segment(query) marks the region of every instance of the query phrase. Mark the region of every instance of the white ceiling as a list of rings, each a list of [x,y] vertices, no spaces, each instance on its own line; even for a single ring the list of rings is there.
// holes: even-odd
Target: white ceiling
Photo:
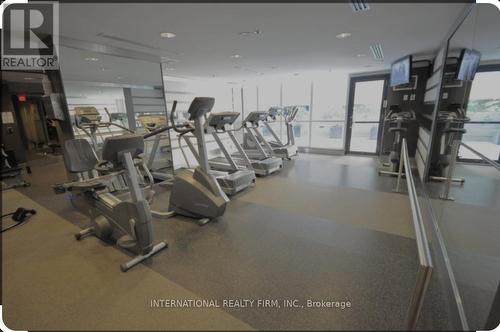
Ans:
[[[168,66],[176,68],[169,75],[193,77],[215,77],[232,81],[246,77],[317,70],[348,70],[354,72],[387,69],[392,61],[407,54],[432,55],[463,8],[465,4],[436,3],[370,4],[371,8],[368,12],[354,13],[349,4],[131,4],[85,4],[61,3],[60,8],[60,31],[62,36],[151,54],[177,60]],[[106,56],[62,47],[61,52],[62,71],[65,79],[107,82],[124,82],[130,84],[160,84],[159,67],[142,61]],[[373,60],[368,46],[377,42],[382,45],[385,57],[383,64]],[[261,35],[240,36],[238,32],[260,29]],[[166,31],[173,32],[178,36],[172,39],[162,39],[159,34]],[[353,34],[350,38],[340,40],[334,37],[343,31]],[[98,57],[100,61],[94,62],[85,61],[84,57]],[[231,54],[242,54],[242,59],[232,59]],[[103,34],[113,38],[104,38]]]
[[[478,51],[482,54],[481,61],[486,62],[493,61],[498,62],[500,58],[500,13],[497,8],[490,4],[484,4],[473,9],[456,32],[450,41],[450,50],[452,54],[458,54],[461,49],[466,48],[470,48]]]

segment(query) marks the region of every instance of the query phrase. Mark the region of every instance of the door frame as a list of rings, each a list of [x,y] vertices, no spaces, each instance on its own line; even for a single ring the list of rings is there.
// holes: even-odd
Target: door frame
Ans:
[[[345,154],[358,155],[369,155],[371,156],[378,155],[380,151],[381,139],[383,135],[383,130],[379,130],[383,127],[384,106],[387,101],[387,96],[390,74],[386,72],[385,74],[381,74],[360,76],[350,77],[349,82],[349,87],[348,104],[346,118],[346,128],[344,152]],[[376,151],[372,153],[372,152],[350,151],[352,134],[353,116],[353,112],[356,83],[360,82],[377,81],[383,80],[384,82],[380,107],[379,124],[379,129],[377,135]]]

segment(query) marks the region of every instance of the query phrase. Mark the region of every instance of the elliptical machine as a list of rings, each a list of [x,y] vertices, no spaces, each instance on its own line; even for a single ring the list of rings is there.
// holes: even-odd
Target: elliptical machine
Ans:
[[[413,110],[404,111],[397,105],[391,105],[383,121],[387,123],[390,133],[393,133],[393,137],[392,144],[389,156],[389,171],[379,171],[379,174],[397,175],[398,170],[401,157],[400,155],[402,142],[407,132],[407,128],[410,123],[416,120],[416,116]]]
[[[96,107],[92,106],[87,106],[85,107],[75,107],[75,127],[89,137],[94,150],[99,154],[106,137],[122,135],[124,133],[134,133],[134,131],[126,127],[115,122],[121,118],[115,112],[116,116],[111,115],[107,108],[104,108],[109,120],[108,122],[102,121],[102,117]],[[111,131],[111,126],[117,127],[120,131]],[[100,130],[107,130],[104,132]]]
[[[272,148],[275,156],[290,160],[297,155],[297,147],[295,144],[295,139],[293,131],[293,122],[301,107],[309,107],[307,106],[301,106],[295,105],[293,106],[286,106],[282,108],[272,107],[268,110],[268,118],[263,123],[267,130],[272,136],[274,140],[268,142]],[[276,121],[279,114],[284,118],[287,134],[287,142],[284,144],[269,124]]]
[[[181,126],[175,124],[174,118],[177,102],[174,101],[170,117],[173,129],[181,136],[191,133],[196,137],[198,149],[198,159],[199,165],[194,170],[188,169],[181,169],[176,172],[171,191],[169,211],[172,213],[198,219],[198,223],[202,225],[223,215],[229,200],[227,196],[221,188],[214,176],[210,173],[210,169],[204,131],[204,127],[202,121],[206,114],[211,111],[215,102],[215,98],[205,97],[197,97],[192,102],[188,110],[189,117],[188,122]]]

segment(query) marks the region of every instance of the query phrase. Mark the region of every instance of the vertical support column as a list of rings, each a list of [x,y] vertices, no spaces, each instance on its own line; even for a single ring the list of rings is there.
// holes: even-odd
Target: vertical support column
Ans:
[[[135,118],[134,109],[131,91],[131,88],[125,88],[123,89],[125,105],[129,128],[130,129],[135,131],[136,127],[136,122]]]
[[[235,112],[234,97],[234,89],[235,88],[231,87],[231,94],[232,108],[232,112]]]
[[[313,81],[311,81],[310,90],[310,97],[309,112],[310,110],[309,119],[309,138],[308,145],[309,149],[311,147],[312,135],[312,118],[313,108],[314,86]]]
[[[259,95],[259,88],[257,84],[256,87],[256,111],[259,111],[260,110]]]
[[[280,105],[279,105],[282,110],[283,108],[283,83],[280,83]],[[283,119],[281,115],[280,117],[280,138],[282,138],[283,137],[282,132],[282,127]]]
[[[245,119],[244,102],[244,91],[242,86],[240,90],[241,96],[241,107],[242,119]]]

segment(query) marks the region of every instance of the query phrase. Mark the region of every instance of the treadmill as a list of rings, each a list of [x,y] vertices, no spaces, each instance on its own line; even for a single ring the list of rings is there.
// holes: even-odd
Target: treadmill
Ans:
[[[299,106],[288,106],[281,109],[277,107],[271,107],[268,111],[268,115],[267,119],[263,123],[266,128],[275,140],[273,141],[268,141],[273,150],[275,156],[287,159],[289,160],[293,157],[297,155],[297,147],[295,144],[295,139],[293,131],[293,127],[292,123],[299,110]],[[281,110],[281,116],[284,118],[287,131],[287,140],[286,144],[282,142],[270,125],[270,123],[275,122],[280,114]]]
[[[280,170],[283,166],[283,162],[281,158],[274,156],[274,152],[272,147],[263,137],[259,130],[259,122],[267,120],[268,112],[262,111],[255,111],[248,114],[248,115],[243,122],[243,127],[248,138],[253,142],[252,146],[255,148],[250,148],[244,145],[244,150],[251,162],[256,174],[264,176],[268,175]]]
[[[145,139],[145,154],[147,161],[147,166],[155,180],[163,181],[168,180],[173,180],[173,163],[170,152],[171,146],[169,132],[156,134],[154,137]],[[162,127],[167,126],[167,120],[165,115],[139,115],[138,119],[143,128],[149,133],[150,133]]]
[[[223,155],[209,159],[209,164],[211,169],[220,175],[214,173],[220,184],[227,194],[232,195],[254,185],[256,180],[255,173],[251,162],[244,150],[239,143],[231,130],[226,130],[226,125],[232,125],[240,114],[236,112],[219,112],[210,114],[205,124],[205,130],[207,134],[212,134]],[[238,151],[238,156],[232,156],[225,145],[219,134],[227,134]]]
[[[228,195],[233,195],[255,184],[255,173],[252,168],[252,164],[246,155],[238,158],[233,158],[224,145],[218,134],[223,132],[228,134],[231,139],[236,146],[241,148],[241,152],[244,152],[231,131],[225,131],[225,125],[234,123],[239,113],[227,112],[225,113],[211,113],[205,123],[204,132],[212,134],[217,144],[223,153],[225,157],[218,157],[207,160],[210,167],[210,172],[216,179],[223,191]],[[182,135],[195,159],[200,163],[200,156],[191,139],[194,136]],[[188,160],[182,148],[182,145],[179,145],[186,161],[189,164]],[[247,163],[244,162],[246,157]]]

